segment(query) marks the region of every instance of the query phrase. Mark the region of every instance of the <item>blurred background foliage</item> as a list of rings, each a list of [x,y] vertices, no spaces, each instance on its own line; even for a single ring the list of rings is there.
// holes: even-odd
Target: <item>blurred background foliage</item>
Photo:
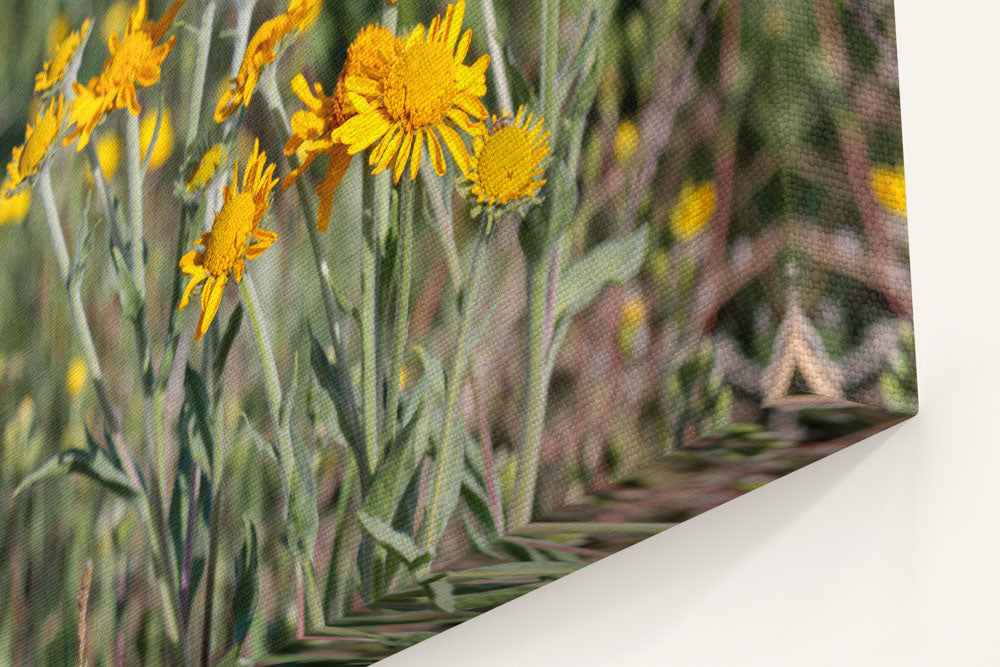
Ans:
[[[916,408],[893,15],[890,1],[611,0],[597,102],[588,117],[578,181],[580,201],[568,231],[567,254],[573,257],[649,222],[652,237],[638,279],[606,291],[574,321],[554,369],[541,465],[539,511],[548,517],[623,478],[655,486],[655,477],[630,478],[643,462],[666,455],[678,471],[739,463],[730,477],[692,482],[697,497],[658,512],[678,520],[802,465],[810,456],[782,451],[857,430],[881,418],[822,406],[805,413],[787,397],[812,393],[907,414]],[[0,211],[0,663],[63,664],[77,656],[77,592],[88,560],[95,566],[89,604],[94,664],[159,663],[160,622],[143,574],[144,543],[134,516],[118,498],[80,477],[10,497],[28,471],[64,448],[86,446],[85,427],[99,430],[95,400],[85,389],[57,270],[51,260],[39,201]],[[245,517],[260,526],[261,613],[255,617],[245,652],[273,651],[294,637],[292,561],[273,526],[281,493],[279,472],[262,461],[248,427],[264,432],[265,396],[250,342],[238,341],[226,371],[225,423],[244,438],[235,450],[224,518],[238,539],[222,541],[220,563],[236,561]],[[472,360],[475,391],[463,392],[462,407],[480,440],[488,434],[501,478],[511,486],[524,369],[517,341],[524,326],[523,264],[515,224],[498,229],[488,287],[500,305]],[[90,16],[97,22],[79,76],[84,81],[102,66],[107,36],[122,28],[132,5],[114,3],[0,0],[0,156],[21,142],[31,105],[33,78],[58,38]],[[168,105],[147,181],[150,285],[170,275],[176,220],[173,186],[186,165],[177,137],[183,137],[194,44],[182,30],[160,85],[144,93],[149,115],[160,98]],[[264,301],[293,315],[274,319],[279,369],[290,375],[296,352],[308,349],[309,315],[322,309],[294,196],[277,197],[269,223],[281,240],[255,267]],[[126,407],[125,429],[141,430],[133,376],[115,368],[134,364],[135,348],[121,317],[107,246],[97,243],[86,277],[88,305],[112,394]],[[356,30],[379,15],[380,1],[328,2],[316,26],[279,61],[279,83],[299,72],[332,86]],[[449,348],[458,317],[444,253],[433,228],[417,228],[411,337],[437,354]],[[307,381],[294,420],[312,438],[321,518],[336,515],[343,460],[328,398]],[[516,103],[531,101],[539,64],[535,3],[496,3]],[[323,239],[340,290],[356,299],[358,238],[335,221],[360,207],[360,166],[356,160],[335,201],[333,223]],[[74,227],[86,199],[85,160],[64,149],[55,170],[64,218]],[[117,115],[94,136],[113,190],[124,195]],[[274,136],[262,105],[250,106],[238,152],[245,156],[256,135],[275,157],[284,138]],[[437,0],[400,0],[399,25],[411,25],[443,9]],[[222,38],[214,45],[208,80],[221,86],[228,72],[229,44]],[[586,0],[563,0],[561,36],[571,44]],[[472,224],[456,199],[454,237],[463,258],[471,252]],[[469,0],[474,53],[487,52],[479,11]],[[172,304],[153,298],[151,330],[161,332]],[[171,380],[167,412],[180,412],[183,382]],[[426,372],[415,355],[407,360],[406,386]],[[263,0],[256,9],[254,25],[279,9],[279,3]],[[317,554],[329,554],[334,531],[321,527]],[[233,7],[222,2],[216,29],[233,25]],[[190,0],[178,19],[196,21],[199,3]],[[207,85],[204,106],[209,115],[220,90]],[[158,17],[167,3],[153,1],[150,14]],[[215,632],[233,633],[232,618]]]

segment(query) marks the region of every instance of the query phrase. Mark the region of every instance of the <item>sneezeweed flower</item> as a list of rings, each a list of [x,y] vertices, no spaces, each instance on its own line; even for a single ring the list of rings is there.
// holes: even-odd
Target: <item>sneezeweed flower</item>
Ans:
[[[260,223],[269,206],[270,193],[278,181],[273,176],[275,165],[266,165],[266,154],[259,150],[259,142],[255,142],[254,148],[246,164],[242,184],[238,182],[239,164],[234,164],[233,183],[223,189],[223,208],[216,213],[211,231],[202,234],[195,244],[205,246],[203,251],[192,250],[181,258],[179,265],[184,274],[191,276],[177,308],[182,309],[186,306],[195,287],[204,281],[201,293],[201,317],[196,328],[196,341],[201,339],[217,312],[225,286],[231,275],[237,284],[242,280],[246,260],[258,258],[277,238],[277,234],[260,228]]]
[[[74,59],[89,33],[90,19],[85,19],[79,31],[70,32],[60,39],[56,45],[51,60],[44,63],[42,71],[36,74],[34,90],[40,93],[49,90],[61,82],[70,69]]]
[[[13,149],[11,162],[7,166],[9,182],[8,189],[14,189],[35,175],[41,167],[48,153],[50,147],[58,137],[65,112],[65,106],[62,94],[52,100],[46,110],[38,112],[34,124],[29,124],[26,128],[24,144]]]
[[[695,238],[708,223],[714,212],[716,200],[716,188],[712,182],[705,182],[697,186],[692,183],[685,184],[682,188],[675,206],[670,216],[670,226],[674,236],[682,242],[688,242]]]
[[[622,309],[621,317],[622,321],[622,326],[627,329],[635,329],[645,321],[646,313],[646,309],[644,301],[639,296],[634,296],[627,300]]]
[[[620,163],[625,163],[629,161],[635,153],[639,143],[639,133],[636,124],[629,120],[623,120],[618,126],[615,133],[613,144],[613,151],[616,161]]]
[[[188,172],[185,182],[186,189],[190,192],[194,192],[204,188],[215,174],[219,167],[227,158],[225,146],[221,143],[216,143],[204,152],[197,162]]]
[[[906,204],[905,182],[903,166],[894,167],[877,167],[872,169],[869,176],[870,184],[872,191],[881,204],[890,212],[904,217],[907,211]]]
[[[164,107],[159,131],[150,156],[149,168],[154,170],[163,165],[169,157],[172,151],[174,143],[174,136],[171,111]],[[158,114],[154,112],[148,112],[141,117],[139,132],[141,155],[145,158],[154,134]]]
[[[123,149],[121,140],[116,133],[112,131],[102,133],[95,142],[95,146],[99,164],[103,174],[106,179],[112,179],[117,172],[121,163]],[[86,177],[89,183],[93,183],[93,176],[88,165],[86,169]]]
[[[175,0],[159,21],[146,20],[146,0],[140,0],[128,20],[123,35],[112,34],[108,40],[109,55],[101,72],[90,80],[86,86],[74,82],[73,89],[76,96],[69,115],[76,128],[64,141],[65,146],[79,138],[77,147],[80,151],[89,141],[90,136],[105,114],[117,109],[127,108],[134,116],[142,112],[137,100],[137,87],[149,87],[159,80],[163,61],[176,43],[175,34],[160,44],[175,16],[186,0]]]
[[[18,224],[24,220],[30,208],[31,198],[31,190],[26,188],[20,192],[4,194],[10,189],[9,182],[5,180],[0,187],[0,227],[11,224]]]
[[[464,64],[471,42],[471,30],[461,33],[465,9],[464,0],[448,6],[444,17],[436,16],[427,29],[420,24],[404,39],[400,53],[385,71],[346,77],[345,86],[357,113],[333,133],[333,140],[345,143],[351,156],[376,144],[369,158],[374,173],[379,173],[392,165],[394,181],[398,182],[409,162],[411,179],[416,179],[425,140],[435,172],[443,176],[446,169],[442,140],[464,175],[470,170],[468,149],[455,127],[473,136],[481,131],[481,122],[489,116],[480,99],[486,92],[485,74],[490,58],[484,54],[471,67]]]
[[[301,73],[292,79],[291,88],[307,108],[293,114],[291,121],[291,135],[286,142],[284,150],[286,156],[296,154],[300,160],[300,165],[283,179],[281,188],[286,191],[319,156],[328,155],[327,168],[323,179],[316,189],[320,204],[317,219],[317,227],[324,232],[328,225],[334,193],[347,170],[352,157],[347,146],[332,139],[332,133],[356,113],[345,84],[347,77],[363,75],[370,72],[385,72],[401,51],[401,42],[387,29],[377,24],[368,26],[360,31],[348,49],[345,62],[332,95],[327,96],[321,84],[317,82],[312,91]]]
[[[274,63],[286,38],[303,31],[313,24],[318,16],[322,6],[321,0],[290,0],[286,12],[264,22],[252,36],[247,46],[239,69],[235,78],[231,79],[219,98],[213,118],[218,123],[223,122],[242,106],[247,107],[265,66]]]
[[[497,216],[513,210],[523,214],[528,207],[538,202],[537,192],[546,182],[543,176],[549,150],[549,132],[544,130],[544,119],[538,118],[536,122],[532,113],[526,113],[522,105],[513,119],[507,116],[501,118],[493,117],[491,128],[475,138],[466,184],[462,193],[477,203],[473,215],[485,208],[490,214],[490,225]]]
[[[76,357],[70,363],[67,369],[65,381],[67,395],[72,399],[79,395],[85,386],[88,376],[88,370],[85,362],[82,357]]]

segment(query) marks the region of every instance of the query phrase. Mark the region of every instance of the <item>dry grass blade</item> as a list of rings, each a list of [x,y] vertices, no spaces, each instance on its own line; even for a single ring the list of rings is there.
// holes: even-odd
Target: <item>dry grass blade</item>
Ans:
[[[88,607],[93,570],[93,563],[89,559],[86,563],[77,596],[77,625],[79,642],[78,647],[78,667],[86,667],[89,663],[89,646]]]

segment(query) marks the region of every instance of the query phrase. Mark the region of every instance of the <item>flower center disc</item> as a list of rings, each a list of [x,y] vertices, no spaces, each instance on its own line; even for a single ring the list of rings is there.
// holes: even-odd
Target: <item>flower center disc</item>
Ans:
[[[27,140],[18,164],[18,170],[23,175],[29,174],[35,170],[44,157],[49,146],[55,138],[59,128],[59,119],[56,114],[43,116],[34,129],[32,134]]]
[[[235,261],[243,251],[253,224],[256,209],[253,197],[250,193],[242,193],[227,202],[216,216],[206,247],[203,260],[204,267],[213,275],[221,275],[231,270]]]
[[[456,91],[454,64],[452,55],[444,44],[433,42],[420,42],[406,50],[384,79],[383,97],[386,110],[391,118],[402,123],[407,131],[441,122],[452,102]]]
[[[495,198],[503,202],[523,196],[525,188],[529,185],[535,166],[532,159],[532,151],[527,134],[522,128],[511,126],[498,130],[486,139],[479,157],[478,168],[478,178],[481,189],[486,196]]]

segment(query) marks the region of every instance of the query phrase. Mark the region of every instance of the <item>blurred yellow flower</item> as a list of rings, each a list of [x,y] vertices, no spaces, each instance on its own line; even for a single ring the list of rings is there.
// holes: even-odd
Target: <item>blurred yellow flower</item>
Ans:
[[[351,156],[378,143],[368,159],[377,174],[392,165],[394,180],[398,181],[410,161],[410,178],[416,179],[425,139],[435,172],[444,176],[446,165],[441,139],[464,174],[469,174],[469,155],[466,145],[453,125],[473,136],[482,130],[473,119],[484,120],[489,116],[480,99],[486,92],[485,74],[490,58],[485,54],[471,66],[463,65],[471,43],[471,30],[461,33],[465,9],[465,0],[448,6],[444,17],[436,16],[428,28],[418,24],[403,42],[402,49],[386,71],[374,71],[346,77],[345,84],[357,114],[333,132],[333,140],[345,143]]]
[[[247,162],[241,188],[238,178],[239,172],[238,163],[234,164],[233,183],[223,189],[223,208],[216,213],[211,231],[202,234],[195,244],[205,246],[203,251],[192,250],[181,258],[179,265],[185,275],[192,276],[176,309],[181,310],[188,304],[194,287],[205,281],[201,294],[202,313],[196,329],[196,340],[200,340],[213,320],[219,306],[224,288],[231,274],[237,284],[241,281],[245,267],[245,259],[255,259],[277,239],[277,233],[260,229],[258,225],[269,207],[269,196],[278,181],[272,177],[276,165],[266,165],[266,154],[259,150],[259,141],[255,141],[254,148]]]
[[[116,0],[108,9],[105,13],[101,26],[101,31],[102,41],[106,43],[110,40],[111,36],[121,34],[128,23],[130,12],[128,3],[123,0]]]
[[[613,144],[613,152],[616,160],[620,163],[624,163],[630,160],[635,153],[639,142],[639,133],[636,124],[629,120],[623,120],[618,126],[615,133]]]
[[[889,211],[898,215],[905,216],[907,212],[906,202],[905,181],[902,165],[894,167],[876,167],[871,170],[869,178],[872,191],[883,206]]]
[[[676,204],[670,216],[670,226],[674,236],[684,243],[693,239],[709,222],[715,209],[716,197],[716,188],[712,182],[706,182],[696,186],[691,183],[685,184],[682,188]]]
[[[72,86],[77,97],[73,100],[70,116],[76,128],[64,141],[65,146],[79,138],[77,149],[81,150],[88,143],[91,134],[106,113],[118,109],[126,108],[135,116],[142,111],[136,96],[136,88],[152,86],[160,77],[162,63],[177,41],[175,34],[159,45],[185,0],[175,0],[158,22],[146,19],[146,0],[140,0],[130,16],[121,39],[115,32],[108,38],[109,56],[105,61],[102,71],[84,86],[77,82]]]
[[[122,144],[118,135],[113,132],[106,132],[97,139],[95,146],[98,157],[98,161],[106,179],[110,179],[116,174],[121,162],[122,152]]]
[[[290,0],[286,12],[262,23],[249,41],[236,77],[230,80],[219,98],[214,115],[215,122],[221,123],[231,116],[240,106],[248,106],[263,68],[276,60],[282,40],[293,33],[303,31],[315,21],[322,7],[322,0]]]
[[[0,226],[20,223],[26,217],[30,207],[31,199],[31,191],[28,187],[18,193],[6,195],[2,194],[8,190],[10,186],[9,182],[5,180],[2,186],[0,186]]]
[[[42,71],[35,75],[35,92],[49,90],[61,81],[77,50],[89,30],[91,20],[85,19],[79,31],[70,32],[59,41],[54,50],[54,54],[50,61],[44,62]]]
[[[67,369],[66,376],[66,390],[69,397],[74,399],[82,391],[85,386],[89,373],[85,362],[82,357],[76,357],[70,363]]]
[[[227,156],[225,146],[220,143],[216,143],[205,152],[194,167],[189,172],[185,183],[188,191],[192,192],[205,187],[214,175],[220,164],[225,161]]]
[[[71,24],[68,15],[64,12],[60,12],[53,20],[48,30],[46,38],[46,53],[50,56],[56,53],[61,42],[69,33],[71,29]]]
[[[13,149],[11,162],[7,166],[9,181],[8,188],[15,188],[25,180],[36,174],[48,152],[49,148],[56,139],[60,130],[65,108],[62,94],[56,99],[52,100],[47,110],[37,112],[34,125],[29,124],[26,128],[24,144]]]
[[[621,315],[623,327],[627,329],[634,329],[644,322],[646,315],[646,307],[644,301],[639,296],[633,296],[627,300],[623,307]]]
[[[328,225],[334,193],[352,160],[346,145],[331,140],[331,133],[356,113],[348,97],[345,81],[348,76],[359,76],[369,72],[385,72],[401,50],[401,42],[387,29],[379,25],[370,25],[360,31],[348,49],[345,62],[332,95],[327,97],[321,84],[317,82],[312,92],[303,74],[296,75],[291,82],[292,90],[307,108],[293,114],[291,121],[291,135],[286,142],[284,150],[286,156],[296,154],[301,164],[282,180],[282,189],[286,191],[319,156],[328,154],[328,163],[324,177],[316,189],[320,203],[317,219],[318,230],[325,231]]]
[[[491,129],[483,136],[475,136],[468,178],[471,184],[468,192],[477,202],[489,208],[516,207],[534,198],[539,188],[547,182],[543,177],[544,163],[549,153],[548,132],[543,132],[544,119],[540,118],[532,125],[534,118],[532,113],[525,114],[523,105],[512,120],[508,116],[499,120],[494,115]]]
[[[408,380],[408,376],[409,372],[406,364],[402,364],[400,369],[399,376],[399,389],[405,389]]]
[[[164,164],[171,154],[174,143],[174,135],[171,112],[168,108],[164,108],[159,131],[150,158],[150,169],[155,170]],[[141,152],[144,159],[156,128],[157,112],[151,111],[143,115],[140,122],[140,129],[139,133]]]

